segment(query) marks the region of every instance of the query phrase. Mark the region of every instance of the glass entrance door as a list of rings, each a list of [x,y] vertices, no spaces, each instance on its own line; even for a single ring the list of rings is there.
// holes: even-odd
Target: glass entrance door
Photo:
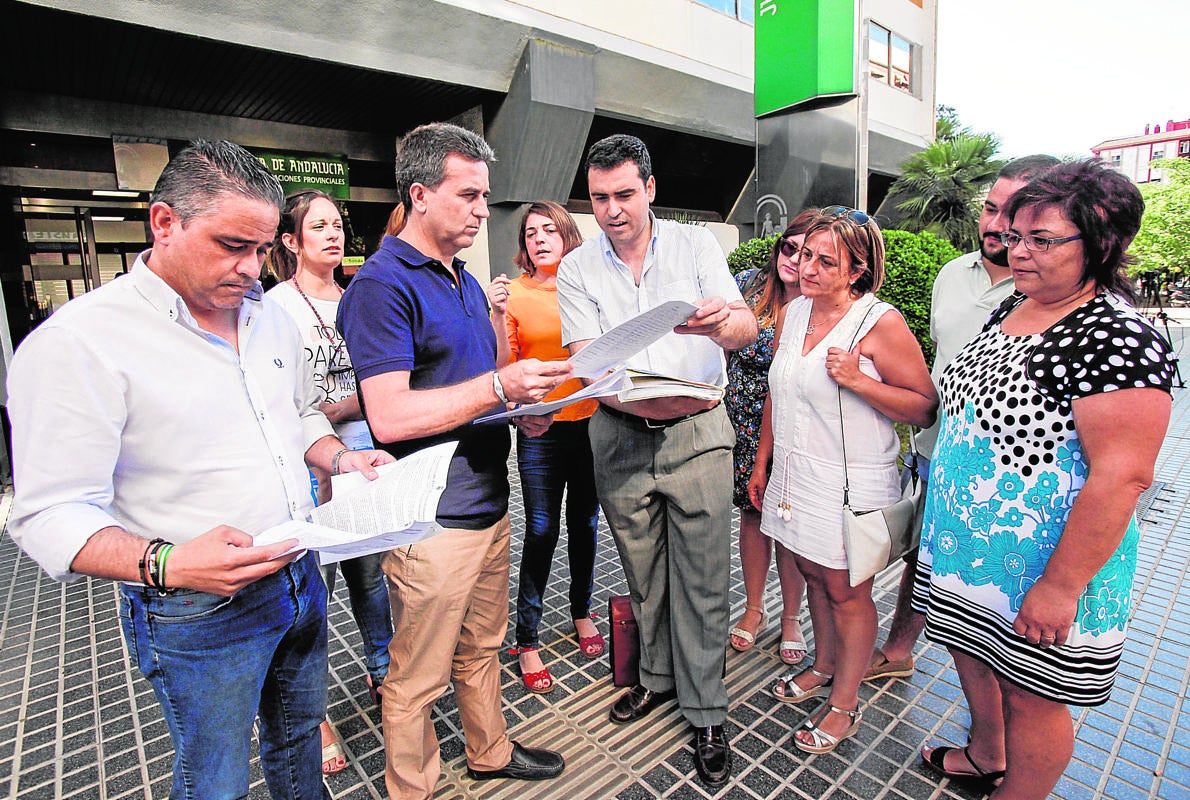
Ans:
[[[20,199],[19,220],[23,228],[25,259],[22,269],[32,304],[32,326],[38,324],[71,299],[108,282],[129,270],[137,254],[148,246],[147,204],[131,200],[79,203],[77,198],[25,197]]]

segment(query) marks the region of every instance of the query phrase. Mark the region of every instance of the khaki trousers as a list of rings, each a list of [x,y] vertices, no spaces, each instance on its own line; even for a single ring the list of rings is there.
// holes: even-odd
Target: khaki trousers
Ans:
[[[389,674],[382,687],[387,789],[392,800],[431,798],[440,774],[440,750],[431,715],[435,703],[453,681],[466,743],[467,764],[477,770],[497,770],[507,765],[513,752],[502,710],[499,654],[508,625],[510,521],[507,515],[492,527],[480,530],[447,529],[421,542],[387,553],[382,566],[388,578],[394,628]]]

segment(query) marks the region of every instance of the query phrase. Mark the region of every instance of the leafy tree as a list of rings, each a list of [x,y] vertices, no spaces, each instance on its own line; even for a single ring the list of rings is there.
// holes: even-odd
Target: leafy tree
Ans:
[[[1146,204],[1141,228],[1129,252],[1138,259],[1130,271],[1132,275],[1155,270],[1170,274],[1190,274],[1190,161],[1179,158],[1155,160],[1151,165],[1164,171],[1163,182],[1145,184],[1139,187]]]
[[[994,180],[1004,161],[995,158],[999,145],[997,138],[991,134],[973,134],[960,131],[947,139],[939,139],[922,151],[912,156],[902,164],[902,174],[893,184],[887,202],[895,208],[899,216],[894,227],[911,232],[927,231],[947,240],[963,251],[975,249],[978,239],[979,202],[985,190]]]
[[[973,134],[970,128],[961,124],[956,110],[953,106],[939,105],[936,110],[936,139],[940,141],[952,141],[960,136]]]

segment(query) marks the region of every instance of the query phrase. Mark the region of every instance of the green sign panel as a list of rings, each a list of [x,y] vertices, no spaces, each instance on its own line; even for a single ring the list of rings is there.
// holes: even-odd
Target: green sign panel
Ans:
[[[755,37],[755,113],[758,117],[818,97],[828,95],[854,94],[855,87],[857,26],[857,0],[756,0]]]
[[[258,159],[279,181],[286,194],[302,189],[320,189],[336,199],[349,200],[350,189],[349,184],[348,163],[345,156],[334,154],[318,154],[279,152],[254,152]]]

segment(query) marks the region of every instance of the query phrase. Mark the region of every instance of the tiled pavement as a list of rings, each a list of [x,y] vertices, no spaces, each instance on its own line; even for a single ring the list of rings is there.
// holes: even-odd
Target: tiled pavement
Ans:
[[[728,651],[727,674],[736,765],[732,783],[712,795],[695,779],[688,731],[673,703],[633,726],[612,726],[605,713],[615,695],[605,657],[590,662],[581,655],[564,608],[564,547],[560,546],[542,630],[544,656],[559,685],[548,697],[528,693],[520,685],[514,657],[503,655],[506,715],[517,739],[562,750],[569,764],[564,777],[546,784],[472,783],[465,776],[458,716],[451,692],[440,700],[436,717],[445,770],[436,798],[515,798],[575,800],[582,798],[849,798],[970,798],[969,791],[940,782],[919,763],[918,748],[931,741],[962,742],[968,719],[951,661],[941,648],[921,642],[914,676],[864,687],[865,715],[860,733],[831,754],[809,757],[792,747],[791,732],[809,710],[776,702],[766,691],[782,667],[775,653],[779,626],[771,625],[750,654]],[[116,617],[115,587],[109,582],[85,580],[66,586],[49,581],[6,535],[0,542],[0,798],[166,798],[172,757],[168,735],[149,685],[131,668]],[[1076,711],[1077,741],[1074,757],[1054,795],[1065,800],[1093,798],[1190,798],[1190,583],[1190,391],[1175,391],[1174,420],[1157,464],[1156,483],[1139,512],[1143,533],[1136,586],[1136,613],[1115,691],[1106,706]],[[384,798],[382,742],[378,711],[368,703],[356,631],[340,587],[331,608],[331,713],[351,755],[348,769],[328,781],[334,798]],[[625,591],[615,551],[604,527],[597,562],[595,607],[604,609],[608,596]],[[875,597],[885,626],[896,590],[896,574],[878,577]],[[523,514],[519,491],[513,487],[513,561],[516,565]],[[738,567],[732,574],[733,620],[744,602]],[[254,760],[251,798],[267,798],[258,764]],[[775,574],[767,603],[772,618],[779,616]],[[0,499],[0,521],[7,521],[11,494]]]

